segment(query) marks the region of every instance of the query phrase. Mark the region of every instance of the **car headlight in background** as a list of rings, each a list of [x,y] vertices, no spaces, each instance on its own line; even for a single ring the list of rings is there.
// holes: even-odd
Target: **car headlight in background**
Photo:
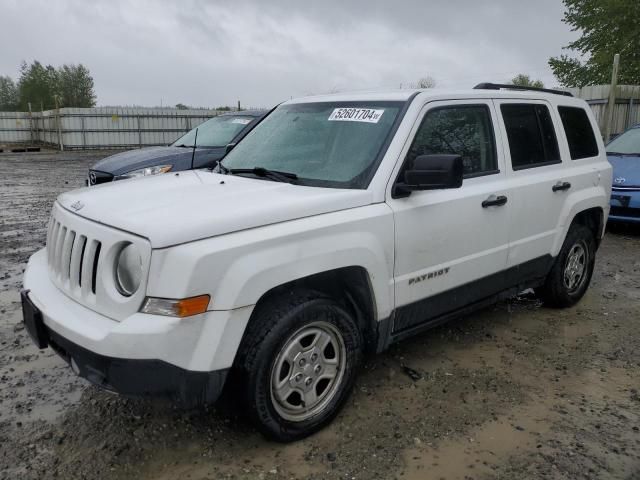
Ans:
[[[173,165],[159,165],[157,166],[147,167],[131,171],[118,176],[117,175],[117,179],[124,179],[135,178],[160,174],[169,172],[172,169]]]
[[[142,257],[137,247],[129,242],[120,252],[116,261],[115,279],[116,286],[119,292],[124,296],[128,297],[134,294],[139,288],[142,278]]]

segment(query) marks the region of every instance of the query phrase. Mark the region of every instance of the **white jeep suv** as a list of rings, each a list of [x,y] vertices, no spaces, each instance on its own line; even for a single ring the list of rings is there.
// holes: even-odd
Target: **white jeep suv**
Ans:
[[[586,103],[561,92],[518,91],[484,83],[473,90],[455,92],[434,90],[328,95],[289,101],[281,105],[237,145],[216,169],[188,171],[62,193],[53,206],[46,247],[31,257],[24,277],[23,304],[25,326],[40,349],[50,345],[81,376],[102,387],[128,395],[160,395],[190,407],[215,401],[227,380],[234,379],[234,393],[263,432],[283,442],[307,436],[331,420],[347,398],[365,352],[379,352],[399,340],[527,288],[534,288],[548,306],[569,307],[580,299],[588,287],[609,210],[611,171],[596,123]]]

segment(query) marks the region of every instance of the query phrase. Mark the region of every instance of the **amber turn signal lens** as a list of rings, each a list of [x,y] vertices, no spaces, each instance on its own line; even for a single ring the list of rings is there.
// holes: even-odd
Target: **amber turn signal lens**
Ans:
[[[175,306],[176,316],[181,317],[186,317],[198,314],[203,313],[207,310],[209,303],[210,299],[210,295],[200,295],[202,296],[193,297],[177,301]]]
[[[141,309],[141,312],[151,314],[178,317],[182,318],[195,315],[206,312],[210,301],[210,295],[203,295],[182,299],[171,299],[147,297]]]

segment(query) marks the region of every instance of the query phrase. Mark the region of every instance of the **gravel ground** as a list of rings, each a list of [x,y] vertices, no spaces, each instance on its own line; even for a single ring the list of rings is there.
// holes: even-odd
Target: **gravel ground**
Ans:
[[[197,479],[384,478],[413,479],[640,479],[640,230],[622,229],[607,235],[600,249],[593,282],[585,298],[572,310],[543,309],[534,298],[524,295],[396,345],[383,354],[369,359],[346,408],[328,428],[306,440],[284,446],[264,440],[227,401],[208,411],[183,412],[167,404],[122,398],[102,391],[75,377],[69,368],[49,350],[37,351],[22,327],[18,292],[27,258],[44,244],[46,223],[52,202],[58,193],[82,185],[88,164],[99,158],[95,153],[0,154],[0,431],[0,479],[76,478],[89,479]]]

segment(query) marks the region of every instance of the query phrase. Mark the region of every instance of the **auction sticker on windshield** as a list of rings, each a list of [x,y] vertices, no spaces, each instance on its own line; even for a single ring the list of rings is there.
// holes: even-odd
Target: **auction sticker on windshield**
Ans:
[[[335,108],[327,120],[332,121],[350,121],[372,123],[378,123],[385,109],[348,108]]]
[[[232,123],[245,125],[249,123],[250,123],[251,119],[241,118],[237,118],[232,120]]]

